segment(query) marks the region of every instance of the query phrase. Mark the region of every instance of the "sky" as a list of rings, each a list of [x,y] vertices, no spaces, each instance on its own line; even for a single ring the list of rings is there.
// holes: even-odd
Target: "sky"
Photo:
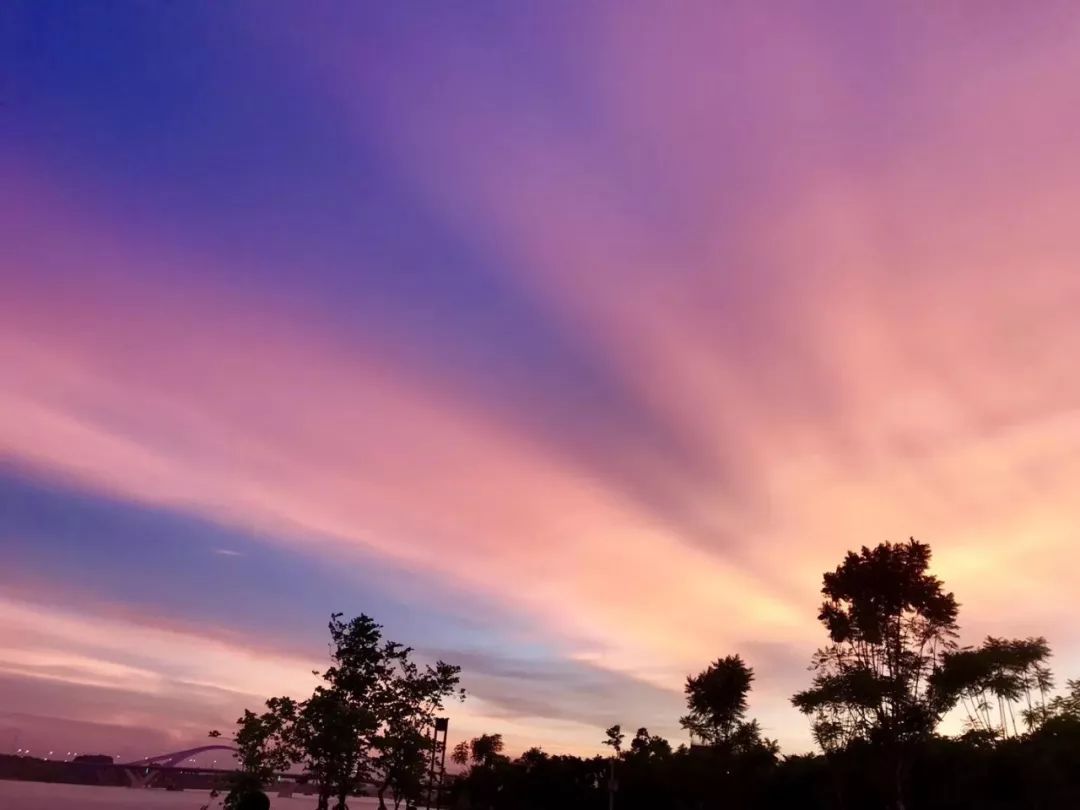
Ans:
[[[685,675],[738,651],[757,673],[749,711],[790,752],[810,749],[808,722],[789,705],[825,632],[815,620],[822,577],[853,547],[914,536],[934,547],[933,569],[958,596],[965,643],[991,634],[1047,636],[1059,680],[1080,675],[1076,531],[1080,524],[1080,193],[1080,12],[1073,3],[638,2],[456,3],[13,1],[0,10],[0,749],[97,750],[129,758],[189,747],[272,694],[303,695],[325,658],[328,613],[370,614],[423,658],[460,664],[469,699],[451,708],[451,738],[502,732],[510,751],[597,752],[606,725],[645,726],[678,742]]]

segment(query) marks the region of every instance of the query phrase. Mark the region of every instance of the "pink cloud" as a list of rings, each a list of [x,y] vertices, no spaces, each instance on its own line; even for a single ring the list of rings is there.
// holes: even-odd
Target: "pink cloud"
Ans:
[[[1076,52],[1055,28],[1029,27],[1006,61],[994,60],[993,38],[957,52],[950,34],[918,19],[897,20],[920,52],[856,87],[834,38],[802,21],[739,13],[726,34],[733,44],[764,26],[772,35],[763,52],[712,71],[719,45],[695,17],[672,17],[652,26],[634,12],[586,22],[605,36],[595,51],[567,41],[562,59],[585,75],[579,90],[602,124],[592,129],[528,105],[506,106],[505,53],[448,50],[438,86],[409,71],[385,97],[364,86],[363,102],[379,104],[388,147],[442,217],[481,244],[497,246],[507,268],[709,463],[691,472],[658,457],[637,460],[657,488],[674,494],[678,510],[726,541],[712,547],[679,531],[662,515],[494,414],[462,387],[428,369],[387,364],[376,349],[344,345],[308,314],[277,300],[186,281],[185,266],[214,261],[192,247],[162,246],[107,219],[64,208],[38,180],[25,179],[1,199],[23,226],[18,250],[1,269],[12,293],[0,301],[0,339],[7,377],[0,395],[0,452],[20,464],[132,499],[173,506],[282,537],[307,536],[313,555],[350,543],[492,598],[577,658],[678,690],[683,673],[748,640],[812,648],[822,639],[813,619],[821,573],[852,546],[915,534],[935,545],[939,572],[956,591],[974,628],[1049,634],[1064,667],[1080,665],[1080,642],[1070,630],[1080,470],[1080,385],[1072,368],[1080,342],[1077,232],[1072,221],[1080,163],[1068,135],[1077,129]],[[764,712],[786,739],[805,739],[804,722],[785,706],[786,671],[759,671]],[[357,97],[358,59],[346,48],[325,58],[345,106]],[[639,196],[655,189],[690,220],[666,229]],[[875,135],[862,149],[851,134],[865,129]],[[94,675],[94,666],[73,659],[63,665]]]
[[[980,630],[995,623],[1019,633],[1046,632],[1060,645],[1062,667],[1076,666],[1078,651],[1069,624],[1076,501],[1080,384],[1071,369],[1080,343],[1080,279],[1073,269],[1080,252],[1073,216],[1080,163],[1070,137],[1078,125],[1076,17],[1060,8],[1044,19],[980,18],[980,37],[969,37],[970,15],[853,20],[851,31],[753,7],[659,15],[621,5],[617,14],[581,21],[589,36],[568,36],[550,61],[573,68],[572,101],[562,107],[540,92],[522,99],[512,44],[448,45],[434,52],[437,85],[402,56],[401,81],[386,95],[366,84],[369,66],[344,43],[330,62],[345,106],[363,90],[356,118],[370,128],[370,104],[378,103],[387,148],[441,214],[481,244],[498,246],[505,267],[557,311],[580,340],[598,349],[635,392],[710,460],[713,468],[688,477],[654,464],[658,484],[670,471],[681,509],[736,543],[715,547],[717,559],[739,560],[740,573],[765,572],[755,592],[782,593],[795,614],[812,615],[820,574],[852,546],[917,534],[938,549],[938,566]],[[702,651],[739,636],[770,635],[749,609]],[[855,75],[845,47],[882,48],[878,74]],[[685,546],[687,538],[655,537],[645,543],[649,557]],[[811,648],[821,633],[792,619],[790,632]],[[680,598],[709,612],[692,583]],[[745,475],[742,486],[727,483],[732,458]],[[711,570],[706,588],[723,589],[730,579]],[[641,648],[617,665],[645,667]]]
[[[432,388],[406,369],[391,372],[352,348],[345,349],[266,302],[187,284],[179,302],[166,289],[138,281],[140,266],[181,270],[186,260],[144,250],[120,230],[103,233],[57,215],[55,209],[33,223],[37,244],[25,240],[21,267],[81,267],[58,292],[43,275],[23,271],[3,310],[3,341],[8,345],[13,384],[0,401],[0,448],[17,463],[132,499],[190,510],[223,522],[252,526],[272,535],[310,537],[311,553],[332,555],[337,544],[353,544],[498,600],[585,659],[676,688],[684,667],[724,630],[722,618],[740,604],[753,606],[761,632],[786,637],[803,619],[769,586],[681,539],[620,492],[539,445],[529,436],[511,432],[457,391]],[[633,595],[647,590],[671,606],[663,617]],[[59,226],[69,234],[62,247],[43,236]],[[671,661],[661,666],[641,666],[645,660]]]

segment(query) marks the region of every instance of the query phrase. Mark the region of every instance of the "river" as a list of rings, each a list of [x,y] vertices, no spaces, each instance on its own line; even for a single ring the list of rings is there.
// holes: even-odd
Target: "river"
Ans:
[[[209,801],[209,792],[189,790],[172,792],[159,789],[139,789],[0,780],[0,810],[198,810]],[[271,794],[271,810],[313,810],[317,804],[314,796],[304,796],[281,798]],[[350,810],[369,810],[378,806],[375,798],[355,798],[349,802]],[[212,806],[220,810],[220,797]]]

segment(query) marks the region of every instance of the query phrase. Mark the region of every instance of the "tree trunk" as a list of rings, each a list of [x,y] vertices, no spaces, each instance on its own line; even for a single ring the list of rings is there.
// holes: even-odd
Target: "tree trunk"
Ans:
[[[891,806],[892,810],[906,810],[906,806],[904,801],[905,787],[906,765],[904,754],[900,749],[893,752],[893,758],[891,780]]]
[[[1030,732],[1034,726],[1035,717],[1031,697],[1030,682],[1025,679],[1025,691],[1027,707],[1027,719],[1026,724]]]
[[[904,801],[904,761],[902,757],[896,757],[896,767],[893,773],[893,783],[892,787],[893,791],[892,801],[892,805],[895,810],[905,810]]]

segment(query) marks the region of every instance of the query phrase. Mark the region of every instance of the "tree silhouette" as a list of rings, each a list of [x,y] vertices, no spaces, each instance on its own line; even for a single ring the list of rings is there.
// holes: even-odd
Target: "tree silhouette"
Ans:
[[[273,781],[277,772],[287,770],[295,759],[296,751],[290,731],[298,710],[297,701],[287,698],[272,698],[266,701],[266,711],[258,714],[248,710],[238,719],[233,736],[239,768],[230,780],[230,789],[224,800],[224,805],[227,810],[237,807],[244,796],[261,790]],[[209,733],[210,738],[219,738],[221,733],[215,730]]]
[[[621,725],[616,724],[606,729],[603,744],[612,748],[612,754],[609,763],[608,788],[608,810],[613,810],[615,794],[617,788],[615,768],[616,759],[621,755],[622,746],[625,736],[621,729]]]
[[[958,701],[966,712],[968,730],[1000,738],[1008,737],[1011,729],[1013,737],[1020,733],[1016,718],[1016,706],[1026,728],[1030,730],[1040,724],[1047,716],[1046,696],[1052,685],[1052,677],[1046,662],[1050,656],[1050,648],[1043,637],[1013,640],[987,637],[980,647],[948,651],[943,658],[942,666],[934,675],[934,684],[944,703]]]
[[[331,666],[320,674],[322,681],[307,700],[297,702],[289,698],[271,698],[263,715],[246,711],[234,736],[245,770],[261,779],[298,762],[319,786],[318,808],[327,810],[331,798],[336,799],[335,807],[344,810],[348,797],[372,780],[377,784],[380,807],[385,808],[385,791],[393,790],[395,807],[404,800],[417,801],[424,787],[426,758],[431,751],[431,728],[446,699],[457,693],[464,700],[464,692],[457,689],[460,669],[440,661],[422,668],[411,659],[412,649],[382,638],[382,627],[365,614],[346,622],[338,612],[329,619]]]
[[[470,749],[468,741],[461,741],[455,745],[450,755],[450,758],[452,762],[461,766],[467,766],[470,761]]]
[[[503,755],[504,742],[501,734],[482,734],[469,740],[458,743],[451,754],[452,761],[461,766],[469,766],[465,777],[469,786],[472,801],[477,807],[490,808],[496,803],[503,776],[501,771],[509,762],[509,758]]]
[[[826,597],[817,616],[828,632],[830,644],[818,650],[812,659],[813,686],[792,698],[795,707],[814,717],[813,734],[825,750],[833,750],[861,738],[887,751],[892,771],[892,804],[901,809],[908,745],[928,738],[956,698],[954,692],[939,689],[935,674],[943,665],[946,655],[956,648],[958,605],[953,594],[945,591],[939,579],[928,572],[931,555],[929,546],[913,539],[901,544],[884,543],[849,554],[835,571],[824,575],[822,594]]]
[[[745,725],[744,720],[748,705],[747,699],[754,677],[753,671],[738,654],[719,659],[697,675],[688,677],[685,686],[688,714],[680,719],[680,725],[693,736],[712,746],[732,741],[740,735],[746,736],[749,730]]]
[[[630,743],[629,755],[635,758],[666,757],[672,753],[671,745],[667,740],[657,735],[651,735],[647,728],[642,727],[638,729]]]
[[[1066,683],[1066,695],[1055,696],[1051,701],[1049,707],[1049,716],[1054,717],[1065,717],[1080,722],[1080,680],[1069,679]]]
[[[625,738],[625,734],[621,730],[621,725],[617,724],[605,729],[605,738],[602,743],[612,748],[614,756],[618,756],[621,752],[622,748],[622,744]]]
[[[604,731],[611,757],[550,755],[534,747],[512,761],[499,734],[483,734],[455,746],[451,759],[467,768],[450,782],[453,805],[488,810],[595,810],[619,796],[619,810],[728,810],[902,808],[906,799],[920,810],[1080,808],[1080,680],[1067,680],[1065,693],[1053,696],[1049,646],[1043,637],[1012,639],[989,636],[976,646],[957,647],[957,601],[929,571],[930,548],[913,540],[849,553],[839,567],[824,576],[820,617],[830,641],[813,656],[813,684],[791,700],[813,719],[813,731],[826,753],[777,758],[778,748],[746,714],[755,672],[736,654],[719,659],[686,680],[687,713],[680,722],[703,745],[672,745],[641,727],[628,740],[619,724]],[[245,711],[234,731],[239,766],[224,804],[233,809],[297,763],[318,787],[320,810],[344,810],[346,800],[368,784],[376,786],[381,806],[414,805],[430,785],[433,725],[445,702],[458,692],[459,668],[441,662],[425,667],[413,661],[411,649],[383,638],[381,627],[364,615],[346,622],[336,613],[329,622],[331,662],[309,699],[271,698],[261,713]],[[935,734],[941,716],[955,706],[965,710],[968,727],[957,738]]]
[[[455,746],[451,755],[452,762],[464,766],[471,764],[476,767],[491,767],[504,760],[503,752],[505,745],[501,734],[483,734],[468,741],[462,741]]]

